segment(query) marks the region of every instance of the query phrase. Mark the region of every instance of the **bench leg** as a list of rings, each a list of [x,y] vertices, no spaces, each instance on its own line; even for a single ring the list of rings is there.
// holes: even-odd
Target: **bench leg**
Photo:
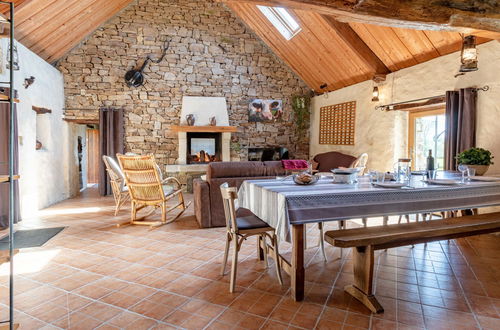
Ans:
[[[344,290],[362,303],[374,313],[382,313],[384,310],[373,294],[373,284],[374,262],[374,251],[373,246],[368,246],[364,247],[353,247],[353,261],[354,281],[354,285],[346,286]]]

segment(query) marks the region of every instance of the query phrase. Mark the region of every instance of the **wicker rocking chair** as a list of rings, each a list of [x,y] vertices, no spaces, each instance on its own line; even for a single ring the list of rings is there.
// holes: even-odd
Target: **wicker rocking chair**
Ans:
[[[102,158],[105,165],[106,170],[110,179],[110,184],[115,202],[115,211],[114,215],[116,216],[121,208],[130,198],[128,188],[125,184],[125,178],[123,173],[121,169],[116,160],[111,157],[104,155]]]
[[[177,179],[172,177],[161,179],[161,171],[156,163],[153,155],[139,156],[131,156],[116,154],[125,176],[125,180],[130,193],[131,203],[131,221],[125,224],[147,225],[152,227],[157,227],[174,221],[189,207],[190,203],[185,203],[181,185]],[[144,221],[143,219],[152,214],[159,207],[162,213],[160,221]],[[137,219],[137,212],[146,207],[152,207],[152,211]],[[174,210],[176,208],[182,209],[175,217],[167,221],[167,213]],[[168,208],[167,207],[167,202],[177,196],[178,198],[178,203]]]

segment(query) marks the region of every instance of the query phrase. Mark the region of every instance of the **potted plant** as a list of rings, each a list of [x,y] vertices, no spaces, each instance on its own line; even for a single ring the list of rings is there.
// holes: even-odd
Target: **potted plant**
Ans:
[[[489,166],[493,164],[492,159],[494,158],[491,154],[491,152],[482,148],[470,148],[458,154],[456,157],[458,164],[464,164],[472,168],[476,169],[476,175],[482,175],[487,172]]]

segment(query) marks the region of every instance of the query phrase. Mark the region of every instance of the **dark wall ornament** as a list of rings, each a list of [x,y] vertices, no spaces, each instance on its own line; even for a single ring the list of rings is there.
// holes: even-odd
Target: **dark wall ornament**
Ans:
[[[166,40],[163,49],[162,54],[159,59],[153,59],[149,54],[146,58],[140,69],[133,69],[128,71],[125,75],[125,81],[129,87],[139,87],[143,85],[145,81],[145,78],[143,72],[147,66],[148,62],[160,63],[164,58],[169,47],[169,40]]]

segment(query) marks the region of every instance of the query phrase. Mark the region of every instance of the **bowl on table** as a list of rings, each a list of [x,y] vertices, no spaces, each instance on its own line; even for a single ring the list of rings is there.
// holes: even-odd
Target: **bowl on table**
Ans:
[[[309,173],[305,172],[304,172],[297,174],[293,175],[293,180],[296,184],[301,185],[309,185],[314,184],[318,181],[319,177],[317,175],[313,175]]]
[[[352,184],[357,182],[357,177],[360,170],[359,168],[338,168],[336,169],[332,169],[331,171],[333,174],[333,183],[348,184]]]

